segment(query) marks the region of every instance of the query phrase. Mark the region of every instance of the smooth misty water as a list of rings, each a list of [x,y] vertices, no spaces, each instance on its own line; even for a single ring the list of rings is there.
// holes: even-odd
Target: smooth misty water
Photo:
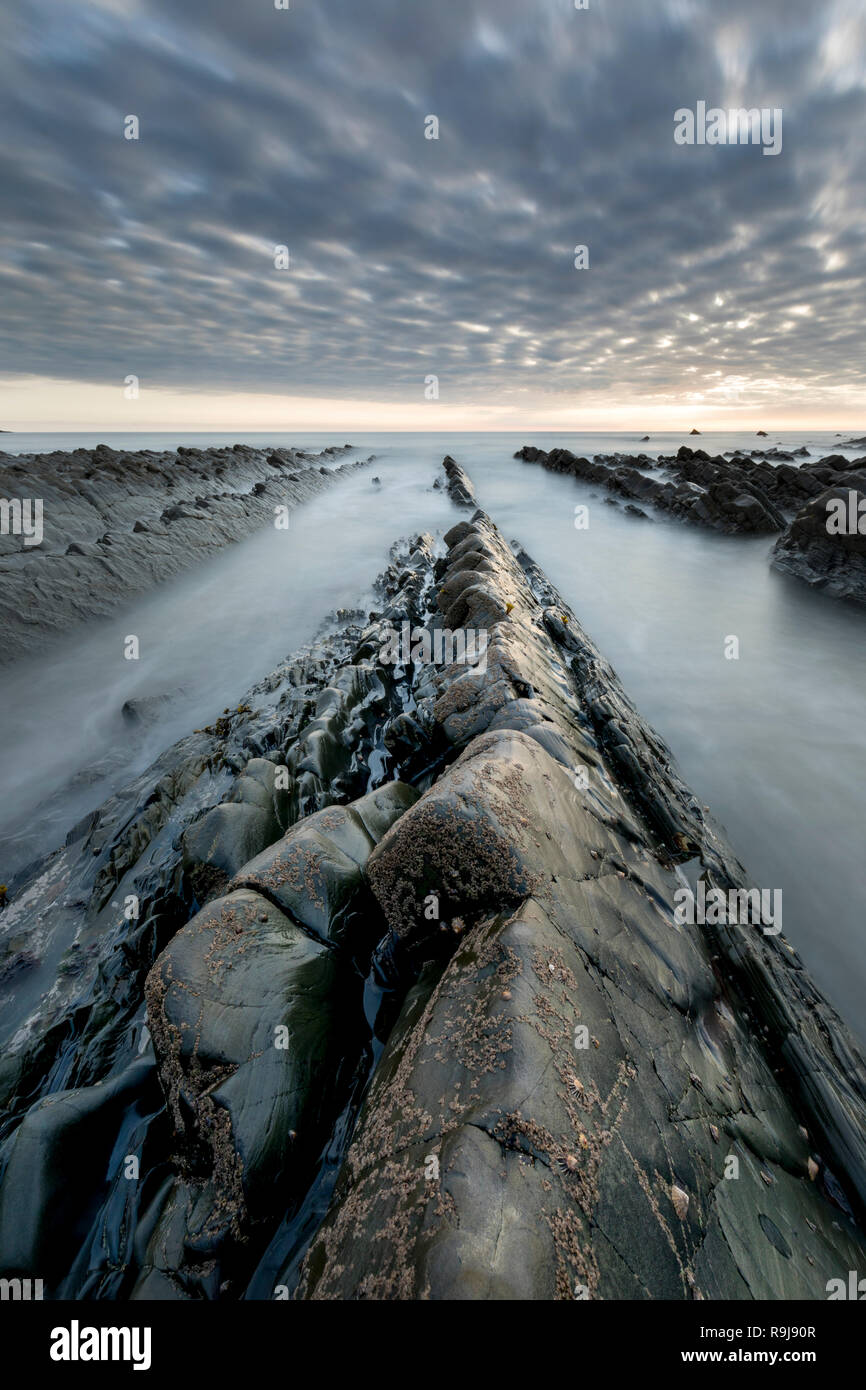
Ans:
[[[359,457],[374,452],[378,461],[297,510],[288,534],[267,528],[101,622],[73,633],[49,653],[0,674],[0,717],[4,731],[0,872],[61,841],[71,823],[176,738],[212,718],[295,647],[309,639],[330,609],[372,602],[370,586],[396,537],[424,529],[441,535],[460,515],[432,484],[446,451],[462,462],[474,480],[480,504],[539,561],[616,669],[637,707],[669,743],[687,780],[725,826],[755,885],[783,889],[785,933],[852,1026],[860,1032],[866,972],[863,873],[866,794],[866,613],[823,597],[768,567],[771,540],[722,537],[669,521],[635,519],[604,503],[601,491],[512,459],[520,443],[560,444],[579,452],[674,452],[685,436],[656,435],[645,445],[634,435],[490,435],[355,435]],[[7,436],[0,443],[8,452],[111,443],[125,448],[237,442],[234,435]],[[178,689],[186,692],[142,743],[134,743],[118,712],[127,697]],[[707,434],[693,441],[712,453],[758,444],[805,443],[818,455],[840,450],[837,436]],[[318,449],[343,437],[267,435],[267,442]],[[122,637],[134,632],[141,638],[141,661],[122,660]],[[590,503],[590,529],[574,530],[574,505]],[[728,635],[740,637],[740,661],[724,660]],[[82,773],[86,781],[70,792],[68,779]]]

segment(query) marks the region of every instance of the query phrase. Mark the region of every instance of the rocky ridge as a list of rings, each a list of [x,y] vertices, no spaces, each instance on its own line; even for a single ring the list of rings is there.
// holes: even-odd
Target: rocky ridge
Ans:
[[[849,461],[838,453],[813,461],[805,448],[788,451],[776,448],[712,457],[703,450],[682,446],[675,456],[596,455],[591,461],[560,448],[547,452],[525,445],[515,457],[605,488],[612,501],[626,500],[626,511],[647,516],[635,503],[649,504],[663,514],[727,534],[779,535],[772,557],[773,566],[833,595],[866,603],[865,536],[838,537],[828,534],[826,523],[828,499],[853,491],[858,497],[866,496],[866,457]]]
[[[275,506],[292,507],[324,490],[364,462],[338,462],[351,446],[332,446],[315,456],[299,450],[239,445],[223,448],[179,448],[175,451],[119,451],[108,446],[38,455],[0,455],[0,496],[6,499],[42,500],[44,537],[39,545],[27,545],[19,534],[0,534],[0,621],[4,634],[0,664],[41,648],[50,637],[79,623],[109,613],[120,601],[150,588],[275,519]]]
[[[425,536],[397,545],[379,586],[380,610],[335,621],[328,631],[70,832],[66,845],[13,883],[0,922],[4,1001],[0,1082],[6,1139],[0,1159],[0,1275],[40,1273],[55,1298],[826,1298],[826,1280],[860,1267],[866,1252],[866,1071],[848,1030],[810,981],[789,944],[755,926],[687,927],[674,920],[674,895],[686,882],[747,888],[747,875],[570,610],[531,559],[478,510],[437,543]],[[385,630],[403,624],[486,632],[485,664],[392,666],[381,659]],[[126,1157],[138,1159],[138,1179],[125,1177]]]
[[[831,596],[866,604],[866,478],[857,481],[850,475],[839,484],[830,487],[809,502],[793,519],[774,547],[772,561],[775,567],[800,579]],[[831,510],[838,502],[850,530],[833,534],[828,528]]]

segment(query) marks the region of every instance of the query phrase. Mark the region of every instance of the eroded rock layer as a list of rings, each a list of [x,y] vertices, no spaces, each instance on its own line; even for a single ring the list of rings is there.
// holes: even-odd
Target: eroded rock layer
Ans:
[[[866,604],[866,477],[861,476],[856,479],[848,478],[846,485],[830,487],[805,505],[795,516],[774,547],[773,564],[777,569],[801,579],[831,596]]]
[[[846,1027],[810,983],[791,947],[758,924],[687,927],[674,918],[674,895],[688,883],[735,890],[753,885],[576,619],[533,562],[477,510],[438,543],[425,535],[394,546],[373,614],[337,614],[320,637],[70,831],[65,846],[11,881],[0,919],[0,1277],[42,1277],[49,1298],[825,1298],[827,1280],[863,1266],[866,1181],[864,1067]],[[432,639],[396,664],[387,635],[406,627]],[[469,505],[472,485],[454,460],[447,474]]]
[[[350,446],[330,447],[318,456],[287,448],[269,449],[239,444],[225,448],[123,451],[108,446],[38,455],[0,455],[0,497],[31,508],[27,519],[32,530],[34,502],[41,504],[42,535],[38,545],[11,531],[0,535],[0,665],[40,647],[51,637],[83,621],[106,614],[123,599],[140,592],[193,565],[224,546],[274,520],[276,507],[291,508],[318,493],[362,462],[341,462]]]
[[[306,1259],[300,1293],[311,1298],[821,1298],[845,1257],[860,1258],[864,1242],[850,1208],[864,1205],[863,1070],[844,1027],[814,992],[788,945],[754,927],[687,928],[673,918],[680,863],[697,858],[708,883],[744,887],[745,874],[672,769],[670,756],[630,707],[615,677],[529,559],[513,556],[488,518],[478,514],[451,532],[439,599],[445,621],[488,629],[487,670],[446,670],[438,678],[433,718],[462,754],[382,839],[370,859],[369,878],[389,923],[391,944],[418,960],[440,957],[437,935],[457,942],[454,954],[410,994],[375,1076],[330,1212]],[[436,897],[442,922],[430,922],[424,907]]]
[[[533,446],[524,446],[515,457],[605,488],[613,500],[624,498],[633,512],[635,502],[643,502],[679,519],[726,533],[771,535],[783,531],[791,517],[832,486],[866,489],[866,457],[851,461],[838,454],[798,463],[808,451],[802,448],[790,453],[777,449],[713,457],[703,450],[682,446],[675,456],[622,455],[596,456],[591,460],[561,448],[546,452]]]

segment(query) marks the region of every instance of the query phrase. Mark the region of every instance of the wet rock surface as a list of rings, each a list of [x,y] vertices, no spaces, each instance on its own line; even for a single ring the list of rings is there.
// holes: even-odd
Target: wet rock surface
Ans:
[[[514,457],[603,487],[615,496],[646,503],[673,517],[729,534],[774,534],[784,530],[795,513],[833,484],[866,489],[866,458],[848,461],[839,454],[799,463],[809,453],[804,447],[789,451],[774,448],[739,454],[712,457],[703,450],[682,446],[675,456],[596,455],[592,461],[560,448],[547,452],[525,445]]]
[[[12,880],[0,918],[0,1275],[43,1277],[48,1297],[112,1299],[361,1298],[826,1298],[826,1280],[863,1265],[866,1200],[866,1072],[853,1040],[784,940],[753,925],[682,926],[674,917],[674,895],[684,884],[748,888],[747,875],[576,618],[529,556],[469,506],[441,545],[425,535],[398,543],[378,584],[377,612],[337,614],[322,635],[70,830],[65,845]],[[465,661],[384,660],[385,634],[403,626],[486,634]],[[455,461],[447,477],[469,496],[466,476]]]
[[[225,448],[119,451],[102,444],[96,448],[36,455],[0,455],[0,497],[42,502],[44,535],[40,544],[26,544],[22,535],[0,534],[0,621],[4,634],[0,663],[11,661],[44,645],[51,635],[108,612],[125,598],[148,589],[274,519],[276,507],[292,507],[322,491],[365,461],[344,461],[352,446],[332,446],[316,455],[288,448],[255,447],[240,444]]]
[[[461,466],[449,455],[444,458],[443,465],[447,480],[447,490],[449,495],[458,505],[475,508],[476,502],[473,484]]]
[[[450,670],[441,674],[434,715],[461,755],[386,835],[370,858],[369,879],[387,917],[393,957],[432,961],[405,1006],[376,1073],[328,1215],[305,1260],[299,1295],[314,1298],[822,1298],[840,1258],[859,1256],[864,1242],[851,1207],[863,1210],[864,1071],[843,1025],[820,1003],[789,946],[755,927],[683,928],[672,910],[683,864],[698,862],[708,884],[745,885],[744,872],[672,768],[670,755],[631,707],[612,672],[529,557],[513,553],[481,513],[453,531],[440,599],[469,556],[489,562],[453,617],[491,624],[485,675]],[[437,893],[443,922],[431,924],[423,908]],[[732,1157],[739,1175],[724,1176]]]
[[[774,547],[772,562],[777,569],[800,579],[831,596],[866,604],[866,480],[860,474],[845,475],[842,486],[829,487],[797,513]],[[838,509],[848,530],[828,529],[834,509]]]

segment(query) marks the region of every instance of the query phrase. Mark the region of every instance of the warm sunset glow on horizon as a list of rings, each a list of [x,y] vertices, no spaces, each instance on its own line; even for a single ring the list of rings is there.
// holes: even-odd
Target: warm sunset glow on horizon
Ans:
[[[583,395],[584,404],[569,402],[563,394],[515,393],[500,402],[386,401],[244,392],[187,392],[142,386],[138,400],[127,400],[117,387],[33,377],[0,379],[0,429],[15,432],[208,432],[245,434],[264,431],[395,432],[513,431],[687,433],[692,427],[702,431],[782,430],[863,432],[866,427],[866,399],[861,407],[849,400],[815,399],[804,409],[801,393],[793,391],[788,405],[782,392],[774,399],[768,383],[760,383],[767,396],[754,404],[688,397],[617,403],[614,392]]]
[[[0,250],[0,429],[38,431],[558,431],[799,430],[862,431],[866,425],[862,338],[866,256],[857,115],[865,88],[866,19],[851,0],[807,6],[791,28],[768,0],[733,28],[721,12],[700,23],[685,0],[630,0],[581,12],[568,0],[443,0],[438,6],[341,5],[338,24],[325,4],[286,8],[277,27],[275,5],[171,4],[166,0],[73,0],[54,10],[27,0],[21,26],[8,34],[10,113]],[[753,144],[682,143],[676,112],[718,105],[779,113],[771,158]],[[47,89],[62,118],[47,137],[41,113]],[[124,399],[124,381],[141,382],[140,399]]]

